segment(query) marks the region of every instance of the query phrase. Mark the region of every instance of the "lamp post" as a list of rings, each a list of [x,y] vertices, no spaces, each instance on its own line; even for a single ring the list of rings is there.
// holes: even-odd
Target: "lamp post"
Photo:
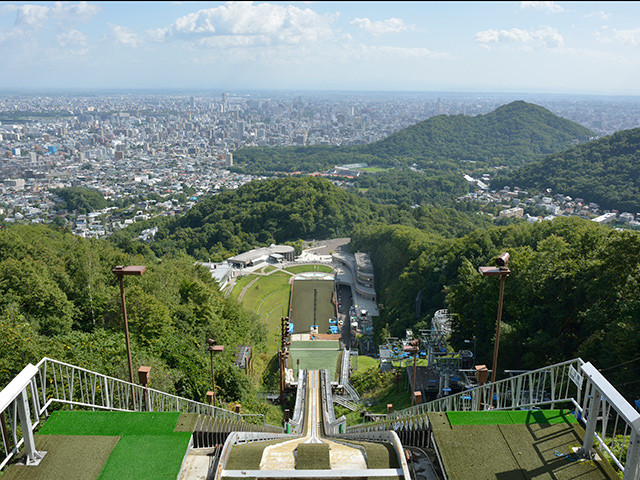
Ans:
[[[464,343],[469,344],[473,343],[473,353],[474,363],[475,361],[476,345],[477,339],[475,335],[474,335],[472,340],[465,339],[464,342]]]
[[[505,279],[512,272],[506,267],[510,258],[509,253],[505,252],[496,258],[496,263],[499,267],[479,267],[479,273],[485,277],[491,277],[500,276],[500,281],[499,300],[498,307],[495,338],[494,343],[494,352],[492,366],[492,381],[489,402],[493,401],[494,386],[497,379],[497,363],[499,343],[501,318],[502,313]]]
[[[408,346],[403,346],[403,351],[409,353],[414,353],[413,371],[412,392],[412,400],[411,405],[413,406],[415,401],[416,385],[416,360],[420,350],[419,343],[419,339],[415,339],[410,342]]]
[[[132,385],[132,396],[134,409],[136,409],[136,404],[132,361],[128,323],[125,298],[125,294],[123,280],[124,276],[141,276],[146,270],[146,266],[116,266],[112,271],[119,279],[121,296],[122,308],[125,328],[126,344],[128,359],[128,365],[130,376],[130,382]]]
[[[208,351],[210,352],[211,362],[212,386],[212,396],[213,406],[216,407],[216,396],[215,392],[216,388],[215,383],[215,379],[214,362],[213,358],[214,352],[220,352],[224,351],[224,345],[216,345],[216,341],[212,339],[208,339],[207,342],[209,346]]]

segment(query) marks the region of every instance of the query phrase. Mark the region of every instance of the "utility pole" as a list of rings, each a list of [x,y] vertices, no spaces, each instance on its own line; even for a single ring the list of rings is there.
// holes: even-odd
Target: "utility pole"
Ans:
[[[279,352],[280,380],[280,404],[284,405],[285,376],[286,360],[289,354],[290,338],[290,334],[289,330],[290,326],[290,321],[289,317],[281,317],[281,348]]]

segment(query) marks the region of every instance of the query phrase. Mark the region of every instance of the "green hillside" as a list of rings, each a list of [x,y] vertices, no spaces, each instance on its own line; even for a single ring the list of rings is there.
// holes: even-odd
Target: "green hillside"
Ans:
[[[519,165],[539,159],[546,155],[564,150],[595,135],[589,130],[571,121],[559,117],[542,107],[522,101],[517,101],[503,106],[488,114],[474,117],[461,115],[433,117],[398,132],[382,140],[367,145],[343,147],[319,146],[274,148],[268,147],[253,147],[241,149],[234,154],[238,170],[250,173],[283,172],[309,172],[325,170],[337,164],[362,163],[390,166],[409,166],[415,163],[422,169],[444,172],[457,170],[460,166],[472,162],[484,165]]]
[[[637,356],[640,346],[640,234],[632,231],[617,231],[577,217],[559,217],[552,221],[532,224],[525,222],[505,227],[479,229],[468,235],[453,239],[443,239],[415,228],[392,225],[363,226],[352,237],[353,249],[371,252],[375,269],[378,300],[384,306],[374,330],[381,335],[403,336],[406,327],[416,330],[427,328],[435,311],[445,307],[455,314],[453,344],[456,349],[468,349],[465,339],[477,338],[477,363],[491,363],[499,288],[498,278],[483,278],[478,272],[478,266],[495,264],[494,259],[502,251],[511,253],[509,267],[513,273],[506,279],[500,346],[502,368],[533,369],[579,356],[605,370]],[[606,373],[616,387],[633,399],[640,393],[640,364],[636,362]],[[416,297],[422,292],[421,311],[416,318]]]
[[[583,198],[587,201],[597,203],[604,209],[616,209],[636,212],[640,212],[640,129],[633,129],[619,132],[547,157],[542,160],[523,167],[513,172],[507,173],[495,178],[492,182],[493,188],[500,188],[505,185],[516,186],[529,189],[543,189],[550,188],[555,192],[575,197]]]
[[[328,180],[314,177],[292,178],[256,181],[246,184],[236,190],[226,191],[203,200],[183,216],[160,224],[156,241],[149,246],[159,255],[182,251],[201,260],[214,259],[221,260],[250,249],[275,243],[295,242],[301,239],[324,238],[347,236],[359,225],[376,223],[421,226],[445,236],[450,236],[468,232],[482,225],[487,225],[491,222],[479,216],[449,208],[445,210],[427,206],[411,209],[407,206],[380,205],[337,187]],[[120,245],[133,248],[130,239],[135,237],[140,229],[149,227],[147,223],[141,223],[113,235],[112,240]]]

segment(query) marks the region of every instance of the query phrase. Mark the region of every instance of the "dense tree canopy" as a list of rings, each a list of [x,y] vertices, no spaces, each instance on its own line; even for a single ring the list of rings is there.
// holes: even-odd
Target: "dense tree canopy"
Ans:
[[[376,286],[383,308],[378,327],[385,325],[392,335],[402,335],[405,328],[426,328],[435,310],[447,307],[455,314],[453,344],[459,348],[465,348],[464,340],[477,336],[477,354],[479,363],[490,363],[498,299],[498,278],[482,278],[477,269],[482,265],[494,265],[494,259],[502,250],[511,253],[509,268],[513,271],[506,281],[499,364],[503,368],[534,368],[580,356],[604,369],[636,358],[640,345],[640,234],[628,231],[621,232],[574,217],[535,224],[521,223],[516,225],[479,230],[458,239],[443,239],[409,227],[371,226],[358,230],[354,236],[355,246],[371,252],[376,268]],[[628,395],[640,394],[640,385],[633,381],[640,373],[640,366],[637,362],[608,375]],[[421,313],[416,317],[416,298],[422,290]]]
[[[488,220],[471,212],[451,207],[441,209],[425,205],[415,209],[404,203],[397,205],[380,205],[340,188],[323,178],[309,177],[297,178],[291,177],[250,182],[235,190],[229,190],[203,200],[182,217],[164,220],[156,224],[159,228],[155,241],[149,245],[158,255],[174,252],[184,252],[199,259],[219,261],[258,246],[302,240],[350,236],[355,226],[376,223],[409,225],[426,229],[444,236],[453,236],[467,233],[479,226],[491,224]],[[147,247],[132,240],[142,228],[148,228],[150,221],[127,228],[111,238],[115,243],[131,253]],[[424,183],[424,196],[437,195],[436,188],[430,193],[428,181]]]
[[[250,398],[241,398],[249,392],[246,376],[233,370],[234,346],[241,344],[253,345],[258,350],[266,348],[266,329],[233,300],[224,298],[207,270],[194,266],[193,259],[184,255],[166,255],[161,261],[149,252],[146,256],[125,254],[105,240],[89,240],[39,225],[35,226],[16,226],[0,231],[0,377],[0,384],[5,384],[28,363],[37,363],[44,355],[121,378],[127,378],[127,364],[118,280],[111,270],[117,265],[140,264],[148,267],[143,277],[127,277],[125,284],[134,363],[153,366],[152,387],[202,401],[210,386],[210,368],[205,339],[214,338],[221,344],[229,345],[224,354],[216,357],[220,378],[226,375],[228,385],[221,393],[222,398],[252,402]]]
[[[533,188],[540,190],[550,188],[556,192],[600,204],[601,208],[640,212],[640,128],[624,131],[578,146],[557,154],[549,156],[540,161],[522,167],[515,171],[498,176],[492,182],[493,188],[501,188],[505,185]]]
[[[84,214],[94,211],[100,210],[105,208],[109,205],[102,194],[98,191],[93,189],[81,187],[69,187],[65,188],[55,189],[51,192],[62,198],[64,203],[60,208],[65,208],[71,211],[77,210],[79,213]]]

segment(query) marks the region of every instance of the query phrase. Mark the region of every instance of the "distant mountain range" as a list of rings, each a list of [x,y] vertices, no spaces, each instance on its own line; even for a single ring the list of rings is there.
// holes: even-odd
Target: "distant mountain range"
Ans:
[[[640,213],[640,128],[619,132],[547,157],[541,160],[496,177],[491,183],[493,188],[501,188],[506,185],[539,190],[550,188],[554,191],[574,197],[581,197],[588,201],[597,203],[604,209],[616,209]]]
[[[594,137],[595,133],[574,122],[557,116],[545,108],[522,101],[517,101],[503,106],[488,114],[474,117],[461,115],[432,117],[371,144],[345,147],[316,146],[302,147],[251,147],[238,150],[235,157],[239,169],[248,173],[285,172],[304,172],[323,171],[337,164],[362,162],[388,166],[406,166],[416,163],[421,169],[454,171],[466,162],[475,162],[481,165],[521,165],[543,158],[547,155],[561,151]]]

